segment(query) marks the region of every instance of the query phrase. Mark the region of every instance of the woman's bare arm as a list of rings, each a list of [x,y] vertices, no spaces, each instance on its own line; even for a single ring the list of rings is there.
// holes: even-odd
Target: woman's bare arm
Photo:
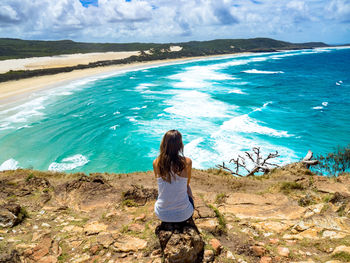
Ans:
[[[192,164],[192,160],[190,158],[186,157],[186,171],[188,180],[187,181],[187,191],[189,196],[193,198],[193,196],[190,185],[191,176]]]

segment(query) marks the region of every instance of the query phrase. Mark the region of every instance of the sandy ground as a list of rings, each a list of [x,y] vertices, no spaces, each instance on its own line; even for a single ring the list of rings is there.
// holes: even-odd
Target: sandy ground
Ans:
[[[160,60],[144,62],[139,62],[130,64],[122,65],[115,65],[103,67],[91,68],[79,70],[75,70],[71,72],[61,73],[53,75],[48,75],[30,78],[23,79],[14,81],[9,81],[0,83],[0,103],[5,103],[10,100],[16,100],[16,97],[22,96],[26,94],[40,89],[56,87],[75,80],[81,79],[86,77],[102,75],[113,73],[122,70],[127,70],[170,63],[178,62],[196,59],[206,58],[208,57],[192,57],[188,58],[178,59]],[[207,56],[209,57],[232,56],[232,54],[227,54],[225,55]],[[83,60],[84,58],[83,54],[75,54],[76,57],[83,56]],[[241,53],[235,55],[241,55],[248,54],[250,53]],[[103,55],[107,55],[111,52],[108,52]],[[80,60],[77,64],[82,64]]]
[[[76,54],[70,54],[62,55],[47,57],[38,57],[19,59],[13,59],[0,61],[0,73],[5,73],[11,70],[30,70],[51,68],[64,67],[74,66],[80,64],[89,64],[90,62],[94,62],[106,60],[124,59],[133,55],[139,55],[139,51],[131,51],[129,52],[110,52],[98,53]]]

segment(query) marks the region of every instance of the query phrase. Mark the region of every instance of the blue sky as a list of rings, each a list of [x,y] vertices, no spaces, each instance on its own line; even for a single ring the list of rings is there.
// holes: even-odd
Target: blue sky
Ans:
[[[293,42],[321,41],[331,44],[350,43],[350,0],[231,0],[54,0],[0,0],[0,37],[49,40],[66,39],[89,42],[176,42],[196,40],[206,40],[222,38],[243,38],[266,37]]]

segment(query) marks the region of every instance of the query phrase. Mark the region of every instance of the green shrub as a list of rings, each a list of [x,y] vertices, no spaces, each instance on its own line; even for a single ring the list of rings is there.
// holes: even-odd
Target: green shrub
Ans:
[[[323,174],[331,176],[338,176],[338,175],[347,171],[350,169],[350,143],[347,147],[342,147],[338,146],[336,150],[333,152],[326,155],[320,155],[315,158],[319,161],[319,164],[314,167],[314,170],[319,174]]]

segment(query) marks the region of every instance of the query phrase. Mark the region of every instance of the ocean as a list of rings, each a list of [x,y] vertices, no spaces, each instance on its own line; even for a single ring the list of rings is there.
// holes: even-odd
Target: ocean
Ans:
[[[185,146],[185,155],[191,157],[195,168],[206,169],[225,162],[255,147],[259,147],[264,155],[277,151],[280,155],[274,162],[281,165],[302,159],[310,148],[316,154],[323,154],[333,151],[335,147],[348,145],[350,141],[350,48],[323,48],[316,49],[206,58],[122,71],[107,75],[82,79],[49,89],[38,91],[18,100],[0,104],[0,170],[22,167],[43,170],[78,172],[113,172],[120,173],[151,170],[153,159],[157,156],[162,135],[169,129],[177,129],[182,133]]]

